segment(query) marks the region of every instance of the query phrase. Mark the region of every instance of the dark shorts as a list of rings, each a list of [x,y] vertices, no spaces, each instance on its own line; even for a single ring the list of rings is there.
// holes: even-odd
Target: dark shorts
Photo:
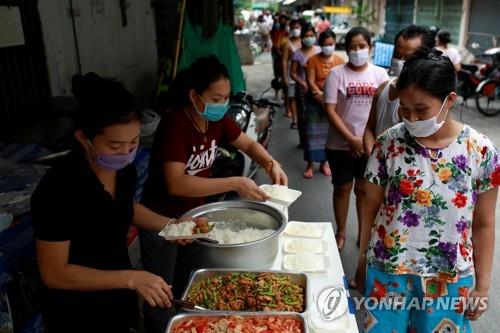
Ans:
[[[332,182],[334,186],[340,186],[351,182],[355,179],[363,179],[368,159],[367,157],[353,157],[351,151],[343,150],[336,150],[326,149],[326,153],[329,164],[332,171]]]

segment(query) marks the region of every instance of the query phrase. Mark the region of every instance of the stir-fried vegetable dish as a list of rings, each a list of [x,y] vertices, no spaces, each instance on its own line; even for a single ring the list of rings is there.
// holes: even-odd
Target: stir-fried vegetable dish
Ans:
[[[196,234],[205,234],[211,232],[214,227],[214,225],[210,225],[207,221],[195,221],[196,225],[193,228],[193,235]]]
[[[248,318],[236,316],[230,316],[226,318],[212,318],[208,317],[192,319],[188,319],[175,325],[173,329],[173,333],[303,333],[302,322],[295,318],[287,318],[270,316],[265,318]]]
[[[290,276],[266,272],[257,274],[247,273],[232,273],[219,276],[204,280],[194,285],[187,296],[187,300],[206,309],[224,311],[228,310],[235,311],[273,311],[304,312],[304,288],[291,280]]]

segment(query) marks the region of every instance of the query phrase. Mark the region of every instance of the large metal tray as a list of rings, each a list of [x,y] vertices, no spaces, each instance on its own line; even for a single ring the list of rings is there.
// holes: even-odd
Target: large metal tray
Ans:
[[[197,313],[187,313],[179,314],[173,317],[170,321],[165,332],[166,333],[173,333],[173,329],[178,323],[190,320],[197,319],[214,318],[221,319],[227,317],[234,316],[238,316],[246,318],[264,318],[275,317],[291,319],[298,319],[302,324],[302,332],[307,333],[309,332],[307,324],[305,317],[301,314],[288,312],[276,312],[272,313],[263,312],[259,313],[243,312],[231,312],[227,313],[215,312],[203,312],[203,314]]]
[[[256,270],[234,269],[199,269],[193,273],[185,290],[181,298],[182,300],[186,300],[189,293],[195,285],[205,279],[232,273],[248,273],[252,274],[269,273],[290,277],[291,281],[298,284],[303,287],[304,293],[304,311],[300,313],[305,313],[308,308],[309,291],[308,278],[306,274],[299,272],[294,272],[274,270]],[[193,312],[208,311],[206,310],[196,310],[183,308],[184,311]],[[237,312],[242,312],[240,311],[227,311],[207,310],[211,312],[230,312],[228,313]],[[252,311],[248,311],[243,313],[248,313]]]

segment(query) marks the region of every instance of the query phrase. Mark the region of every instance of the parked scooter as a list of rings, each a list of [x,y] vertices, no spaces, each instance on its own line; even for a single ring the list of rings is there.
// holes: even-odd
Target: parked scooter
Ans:
[[[476,65],[462,64],[462,68],[458,73],[458,84],[457,91],[459,95],[463,97],[465,103],[468,98],[474,97],[477,109],[486,116],[493,116],[500,113],[500,47],[487,50],[483,53],[483,58],[491,58],[490,62],[483,64],[479,67]]]
[[[232,96],[227,116],[231,117],[241,129],[244,133],[267,149],[271,136],[273,121],[276,113],[276,109],[280,104],[273,103],[262,96],[271,89],[279,89],[280,83],[273,80],[273,84],[256,99],[244,92],[239,92]],[[243,153],[229,144],[228,146],[219,146],[216,158],[213,167],[212,177],[217,178],[239,176],[245,176],[251,178],[255,175],[259,167],[256,163]],[[220,200],[224,198],[224,194],[222,197],[212,198],[214,200]]]

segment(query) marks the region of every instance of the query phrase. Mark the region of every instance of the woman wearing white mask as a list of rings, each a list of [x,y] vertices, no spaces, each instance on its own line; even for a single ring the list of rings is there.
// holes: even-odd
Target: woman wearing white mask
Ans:
[[[281,45],[282,59],[283,81],[285,86],[284,90],[285,98],[285,117],[292,117],[292,123],[297,123],[297,112],[295,102],[295,92],[296,86],[295,81],[290,77],[291,62],[293,53],[302,47],[300,35],[301,33],[301,25],[300,21],[296,19],[292,19],[290,22],[290,32],[288,40]]]
[[[342,249],[345,242],[346,225],[351,191],[355,180],[356,207],[358,214],[358,228],[360,223],[360,212],[363,201],[363,176],[366,166],[367,157],[365,155],[362,138],[366,126],[373,97],[379,85],[389,79],[385,70],[368,62],[371,49],[371,41],[370,34],[365,28],[357,27],[350,30],[346,36],[346,48],[349,59],[348,63],[332,69],[326,81],[324,91],[325,109],[330,122],[329,136],[326,147],[328,161],[332,170],[332,182],[334,187],[333,200],[334,213],[337,226],[337,232],[336,239],[338,248]],[[358,229],[358,244],[359,242],[359,227]]]
[[[321,48],[316,43],[316,34],[314,28],[311,24],[308,24],[303,27],[301,31],[302,47],[292,55],[291,73],[291,77],[296,83],[295,97],[297,112],[297,122],[292,124],[291,128],[299,130],[300,143],[302,147],[305,141],[304,138],[304,131],[303,122],[305,103],[305,95],[308,90],[308,87],[306,77],[305,66],[309,58],[321,52]]]
[[[495,210],[500,179],[500,162],[497,149],[489,139],[470,127],[454,120],[451,109],[457,98],[455,69],[451,61],[439,51],[422,48],[415,51],[405,64],[396,86],[400,100],[400,113],[404,122],[391,128],[378,138],[369,161],[366,173],[366,200],[363,209],[362,243],[356,279],[361,293],[384,296],[375,290],[381,285],[390,286],[392,294],[404,294],[406,299],[434,299],[424,309],[419,306],[402,309],[372,309],[368,311],[366,325],[370,332],[437,332],[444,322],[456,332],[471,332],[469,320],[477,320],[486,309],[488,293],[490,288],[495,236]],[[442,307],[435,304],[448,304],[451,299],[461,299],[460,303],[453,300],[451,307]]]
[[[305,98],[304,135],[305,140],[304,155],[304,159],[307,163],[306,171],[304,173],[304,178],[309,179],[313,177],[314,171],[314,162],[321,162],[320,171],[326,176],[331,176],[331,172],[327,160],[325,152],[325,147],[328,136],[329,123],[323,108],[323,89],[326,79],[332,68],[345,63],[342,58],[334,54],[335,46],[335,33],[329,29],[320,34],[319,38],[319,42],[322,52],[310,58],[306,65],[307,81],[309,89]]]

